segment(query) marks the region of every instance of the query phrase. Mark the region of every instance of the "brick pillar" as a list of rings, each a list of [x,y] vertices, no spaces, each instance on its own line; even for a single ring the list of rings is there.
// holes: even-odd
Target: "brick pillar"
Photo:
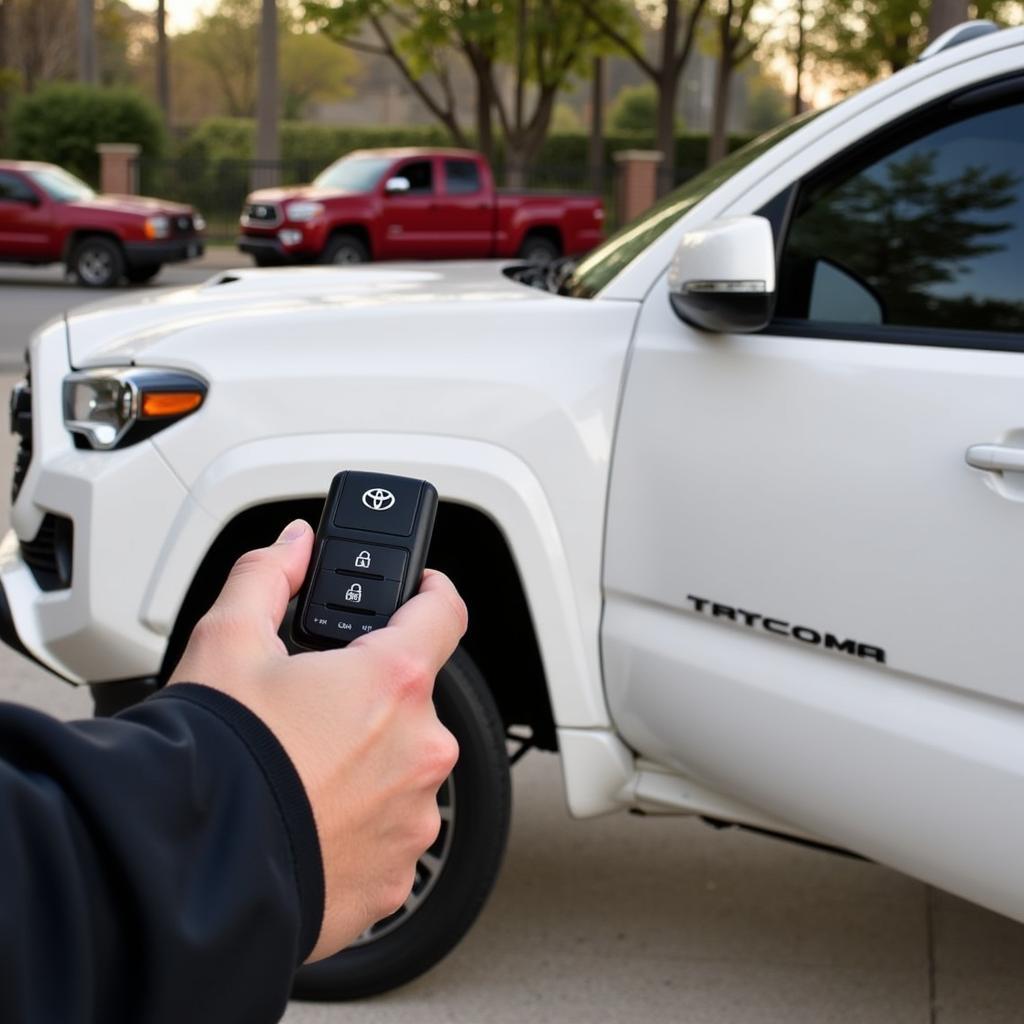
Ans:
[[[127,194],[138,194],[136,167],[135,162],[140,154],[140,146],[132,143],[102,143],[96,146],[100,157],[100,191],[104,193]]]
[[[657,196],[657,168],[663,158],[661,152],[642,150],[623,150],[613,154],[616,165],[616,210],[620,224],[628,223],[649,208],[654,202]]]

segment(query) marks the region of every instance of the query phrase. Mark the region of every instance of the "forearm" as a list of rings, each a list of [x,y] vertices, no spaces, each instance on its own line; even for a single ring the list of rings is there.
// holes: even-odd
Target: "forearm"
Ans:
[[[323,876],[313,817],[297,774],[277,741],[255,716],[230,698],[202,687],[173,687],[115,719],[63,724],[23,708],[0,706],[0,1020],[11,1023],[45,1021],[149,1024],[276,1021],[283,1011],[294,967],[307,956],[317,937],[323,906]]]

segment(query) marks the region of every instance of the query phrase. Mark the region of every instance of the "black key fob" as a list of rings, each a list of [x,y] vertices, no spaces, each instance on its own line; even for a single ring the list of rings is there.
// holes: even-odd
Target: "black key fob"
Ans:
[[[343,471],[334,476],[317,531],[308,573],[299,594],[291,631],[294,641],[305,648],[322,649],[343,646],[360,636],[384,627],[395,610],[417,592],[425,564],[437,506],[437,491],[428,481],[378,473]]]

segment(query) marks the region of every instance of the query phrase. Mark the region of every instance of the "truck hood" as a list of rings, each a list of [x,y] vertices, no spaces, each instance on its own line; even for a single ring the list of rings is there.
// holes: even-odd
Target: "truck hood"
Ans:
[[[192,212],[190,206],[165,200],[133,195],[102,194],[89,199],[67,204],[68,208],[85,211],[110,212],[148,217],[160,214],[187,214]]]
[[[508,279],[497,261],[469,261],[362,268],[340,267],[245,269],[221,272],[201,285],[152,293],[128,299],[118,298],[77,308],[67,315],[70,359],[73,367],[129,365],[133,363],[175,365],[175,339],[201,332],[214,344],[235,344],[254,329],[262,329],[270,317],[281,322],[281,345],[293,344],[303,322],[311,328],[326,321],[337,332],[338,344],[344,344],[345,332],[340,329],[346,313],[357,313],[361,318],[399,315],[408,318],[412,333],[419,318],[473,305],[492,305],[550,300],[556,297]]]
[[[246,204],[254,203],[259,204],[281,203],[295,199],[321,201],[328,200],[370,196],[371,193],[316,186],[311,184],[293,186],[268,188],[251,193],[245,200]]]

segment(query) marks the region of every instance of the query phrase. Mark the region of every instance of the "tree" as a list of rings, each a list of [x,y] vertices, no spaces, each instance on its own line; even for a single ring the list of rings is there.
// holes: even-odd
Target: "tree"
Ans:
[[[277,162],[280,158],[279,125],[278,42],[278,16],[276,0],[261,0],[259,39],[259,63],[257,117],[256,160],[268,164]],[[279,179],[277,167],[254,168],[253,187],[267,186],[277,184]]]
[[[593,0],[579,0],[584,11],[603,33],[651,79],[657,92],[657,104],[655,124],[656,146],[663,156],[658,171],[658,188],[661,193],[667,192],[674,184],[675,168],[675,115],[679,85],[683,69],[693,47],[700,18],[708,0],[665,0],[659,23],[658,57],[656,61],[649,58],[638,43],[638,7],[633,10],[633,32],[608,16],[610,12]],[[644,1],[641,8],[650,20],[657,5]]]
[[[256,114],[258,95],[261,0],[222,0],[212,12],[201,19],[193,31],[176,35],[171,54],[171,71],[174,81],[173,110],[175,123],[188,123],[219,114],[248,118]],[[279,80],[281,113],[287,118],[303,117],[310,102],[341,98],[351,94],[351,81],[359,71],[356,57],[323,36],[305,31],[288,4],[279,5]]]
[[[587,20],[579,17],[578,0],[347,0],[340,5],[309,0],[303,5],[313,25],[343,45],[390,60],[412,90],[460,146],[471,141],[460,119],[459,95],[453,86],[451,57],[460,55],[475,82],[474,113],[477,146],[488,158],[493,157],[495,119],[504,141],[507,181],[520,185],[549,132],[557,95],[574,73],[586,73],[592,56],[602,48],[599,31]],[[622,8],[621,0],[591,0],[615,23]],[[501,88],[503,77],[511,80],[508,88]]]
[[[94,85],[98,84],[99,78],[96,50],[95,17],[94,0],[78,0],[77,8],[78,14],[78,80],[84,84]]]
[[[618,93],[610,109],[609,116],[611,130],[617,134],[634,134],[650,136],[653,132],[657,117],[658,96],[655,87],[650,82],[634,86],[624,86]],[[677,117],[674,121],[674,130],[677,135],[682,129],[682,121]]]
[[[933,40],[950,28],[968,20],[968,0],[932,0],[928,23],[928,34],[929,40]]]
[[[166,0],[157,0],[156,18],[156,85],[157,101],[165,119],[165,125],[170,126],[171,120],[171,107],[168,46],[166,28]]]
[[[753,24],[752,17],[758,0],[723,0],[715,17],[715,32],[717,40],[717,57],[711,131],[709,136],[708,163],[713,164],[726,155],[728,147],[726,131],[732,81],[736,68],[751,57],[763,38],[770,22],[760,27]]]
[[[813,41],[808,40],[808,49],[817,63],[828,65],[831,73],[840,75],[847,89],[857,88],[883,73],[894,73],[912,62],[928,42],[931,15],[937,4],[942,7],[935,14],[943,23],[953,9],[963,11],[963,5],[954,3],[947,6],[947,0],[820,0],[818,13],[814,19]],[[1015,21],[1019,19],[1020,5],[999,0],[975,0],[968,9],[970,16],[991,18],[997,21]]]

